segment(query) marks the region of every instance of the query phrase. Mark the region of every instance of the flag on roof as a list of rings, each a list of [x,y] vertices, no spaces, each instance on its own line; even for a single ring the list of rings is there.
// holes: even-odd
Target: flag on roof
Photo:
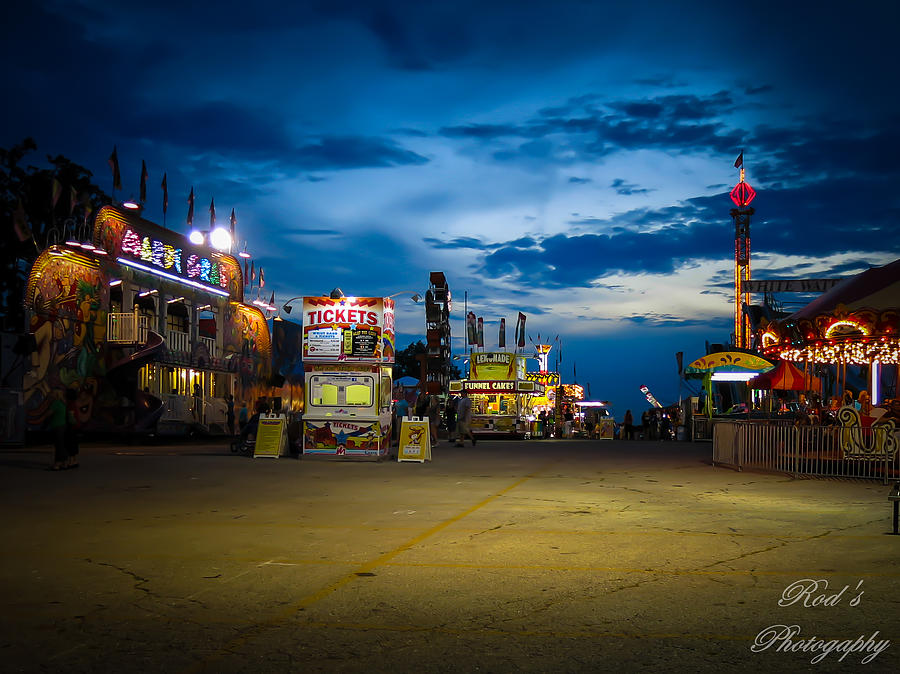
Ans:
[[[122,190],[120,169],[117,154],[117,147],[115,146],[108,160],[113,176],[113,190]]]
[[[194,193],[192,186],[188,200],[189,206],[187,218],[187,223],[189,227],[192,226],[194,207]]]
[[[142,160],[142,166],[140,182],[140,195],[139,200],[141,204],[144,204],[146,200],[146,196],[148,173],[145,162],[146,161]]]

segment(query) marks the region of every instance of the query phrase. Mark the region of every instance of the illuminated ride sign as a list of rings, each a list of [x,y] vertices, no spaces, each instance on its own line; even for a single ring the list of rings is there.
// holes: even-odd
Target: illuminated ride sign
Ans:
[[[662,406],[652,394],[649,389],[646,385],[641,385],[640,390],[645,396],[648,402],[652,405],[657,408],[662,408]]]
[[[539,372],[531,372],[525,374],[525,379],[531,381],[539,383],[545,386],[558,386],[560,383],[560,375],[555,372],[550,372],[543,371]]]
[[[229,270],[227,264],[192,253],[186,256],[182,248],[147,236],[140,236],[131,226],[126,226],[121,241],[121,253],[118,259],[120,263],[223,296],[228,296]]]

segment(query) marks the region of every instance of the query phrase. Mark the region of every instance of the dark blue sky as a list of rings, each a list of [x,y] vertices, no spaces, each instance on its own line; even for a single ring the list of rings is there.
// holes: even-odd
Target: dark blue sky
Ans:
[[[525,311],[530,334],[562,338],[564,379],[590,383],[593,397],[613,400],[618,414],[645,407],[638,386],[646,383],[663,403],[678,399],[675,351],[684,351],[688,361],[704,354],[704,341],[726,341],[731,330],[733,238],[728,192],[738,176],[732,162],[743,148],[748,181],[758,190],[752,227],[753,278],[826,277],[851,273],[898,258],[900,111],[894,42],[900,12],[896,3],[773,3],[530,1],[379,2],[375,0],[305,2],[123,3],[26,1],[7,8],[0,36],[6,67],[7,100],[0,108],[0,147],[34,136],[42,153],[63,154],[91,168],[101,186],[111,184],[106,158],[117,144],[126,193],[137,192],[142,159],[151,173],[147,218],[162,222],[160,180],[167,171],[170,199],[168,226],[182,230],[189,188],[194,187],[200,220],[212,196],[222,218],[236,208],[239,236],[266,271],[267,291],[280,300],[342,288],[347,294],[380,295],[425,289],[430,270],[444,270],[455,297],[454,333],[462,335],[464,290],[472,310],[485,317],[488,346],[496,344],[496,323]],[[424,334],[423,311],[400,296],[400,347]]]

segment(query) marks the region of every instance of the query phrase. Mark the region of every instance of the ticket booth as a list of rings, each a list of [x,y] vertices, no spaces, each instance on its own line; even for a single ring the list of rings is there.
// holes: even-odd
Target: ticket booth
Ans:
[[[303,453],[310,455],[383,458],[389,454],[391,441],[392,367],[394,359],[394,303],[390,298],[305,297],[303,301],[304,310],[302,343],[305,380],[303,430]]]

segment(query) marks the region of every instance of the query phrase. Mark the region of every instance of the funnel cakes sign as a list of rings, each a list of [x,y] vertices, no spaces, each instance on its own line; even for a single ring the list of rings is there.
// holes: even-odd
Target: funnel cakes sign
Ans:
[[[303,302],[303,357],[304,361],[329,360],[382,363],[394,363],[394,302],[389,298],[344,297],[335,299],[326,297],[304,297]]]

